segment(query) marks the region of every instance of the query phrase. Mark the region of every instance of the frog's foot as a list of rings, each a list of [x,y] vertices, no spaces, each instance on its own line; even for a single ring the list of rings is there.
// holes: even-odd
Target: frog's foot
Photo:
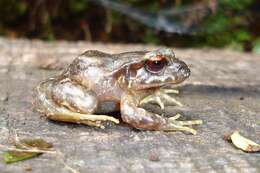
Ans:
[[[75,112],[68,111],[64,112],[65,111],[57,113],[52,113],[47,115],[47,118],[54,120],[66,122],[71,122],[81,124],[90,125],[88,126],[93,126],[101,128],[105,128],[102,124],[102,122],[109,121],[114,123],[117,124],[119,123],[119,120],[113,117],[105,115],[97,115],[83,114]]]
[[[202,120],[197,120],[183,121],[179,121],[176,119],[180,118],[181,115],[179,114],[176,115],[167,119],[168,122],[166,126],[163,130],[166,131],[185,131],[195,135],[197,132],[196,130],[190,127],[187,126],[195,125],[199,125],[203,123]]]
[[[189,125],[195,125],[202,124],[202,120],[184,121],[180,121],[176,120],[180,117],[180,114],[177,114],[176,116],[168,118],[152,112],[150,112],[141,107],[139,107],[139,102],[136,97],[135,97],[130,94],[125,94],[122,96],[121,103],[121,116],[123,121],[138,129],[152,130],[167,131],[184,131],[188,132],[192,134],[196,134],[196,130],[192,129]]]
[[[149,103],[154,103],[158,104],[161,107],[162,111],[165,107],[165,106],[162,100],[163,98],[166,102],[171,103],[172,103],[179,106],[183,106],[183,104],[182,103],[178,101],[174,98],[168,95],[171,94],[178,94],[179,92],[178,90],[174,89],[160,89],[155,92],[155,93],[144,98],[140,101],[140,105],[146,104]]]

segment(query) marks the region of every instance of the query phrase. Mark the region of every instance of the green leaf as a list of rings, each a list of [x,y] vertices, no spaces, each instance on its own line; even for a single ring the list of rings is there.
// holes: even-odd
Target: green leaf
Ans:
[[[16,151],[15,149],[13,150],[7,151],[3,153],[3,158],[5,162],[6,163],[8,164],[28,159],[41,155],[42,153],[41,151],[37,152],[37,148],[39,150],[47,150],[47,149],[52,147],[52,144],[47,142],[42,139],[22,139],[19,143],[15,143],[14,145],[16,149],[25,150],[26,151],[21,151]],[[33,152],[29,151],[30,150],[36,150],[36,152]]]
[[[33,152],[35,153],[29,152],[13,151],[7,151],[3,153],[4,162],[8,164],[24,160],[32,158],[37,156],[43,153],[37,153]]]

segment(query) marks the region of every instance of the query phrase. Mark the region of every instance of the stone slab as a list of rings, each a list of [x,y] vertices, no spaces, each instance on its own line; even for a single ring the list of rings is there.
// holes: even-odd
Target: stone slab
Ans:
[[[82,173],[141,172],[157,173],[188,172],[196,173],[221,172],[236,173],[243,172],[256,173],[260,172],[260,153],[251,154],[242,152],[223,140],[223,135],[234,130],[239,130],[244,135],[260,143],[260,55],[240,53],[229,50],[205,49],[175,49],[176,55],[182,59],[190,65],[192,73],[191,77],[180,87],[181,93],[178,99],[186,105],[182,108],[174,107],[167,107],[166,114],[173,115],[177,112],[181,112],[188,119],[202,119],[205,123],[197,127],[198,135],[193,136],[179,132],[172,133],[134,130],[124,125],[110,125],[105,129],[97,129],[80,125],[54,122],[46,119],[33,111],[31,104],[33,99],[32,94],[33,89],[39,81],[56,74],[74,58],[85,50],[94,49],[112,53],[136,50],[151,50],[157,48],[151,45],[115,44],[109,44],[82,42],[67,42],[63,41],[49,42],[22,40],[11,40],[0,37],[0,144],[7,145],[16,133],[20,137],[42,138],[53,143],[55,149],[63,153],[63,162]],[[0,162],[0,173],[27,172],[25,167],[31,166],[33,173],[57,172],[62,173],[69,172],[61,161],[51,154],[45,154],[39,157],[9,165]]]

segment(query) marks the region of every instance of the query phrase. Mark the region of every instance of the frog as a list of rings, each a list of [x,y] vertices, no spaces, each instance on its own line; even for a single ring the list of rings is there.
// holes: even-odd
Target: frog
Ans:
[[[132,51],[114,54],[105,53],[97,50],[88,50],[76,57],[61,73],[56,76],[43,81],[37,85],[34,105],[37,111],[45,115],[48,119],[57,121],[74,123],[101,128],[105,128],[106,122],[119,123],[119,119],[108,114],[112,112],[120,111],[122,121],[135,129],[157,131],[184,131],[195,135],[198,132],[191,126],[202,124],[202,120],[178,120],[181,115],[179,114],[170,117],[166,117],[162,114],[155,113],[145,108],[145,104],[157,104],[159,109],[164,110],[166,103],[171,105],[180,106],[184,105],[173,97],[180,92],[173,86],[181,83],[190,76],[190,70],[187,64],[183,61],[175,57],[174,51],[170,48],[161,48],[150,51]]]

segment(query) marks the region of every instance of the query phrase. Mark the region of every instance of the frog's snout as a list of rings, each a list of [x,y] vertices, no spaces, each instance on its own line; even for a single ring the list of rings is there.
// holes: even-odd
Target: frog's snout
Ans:
[[[177,75],[181,78],[185,79],[189,77],[191,72],[189,68],[185,62],[181,61],[180,60],[177,66],[178,67],[177,70]]]
[[[191,72],[187,65],[185,65],[187,64],[183,65],[179,68],[178,73],[185,78],[188,78],[189,77]]]

